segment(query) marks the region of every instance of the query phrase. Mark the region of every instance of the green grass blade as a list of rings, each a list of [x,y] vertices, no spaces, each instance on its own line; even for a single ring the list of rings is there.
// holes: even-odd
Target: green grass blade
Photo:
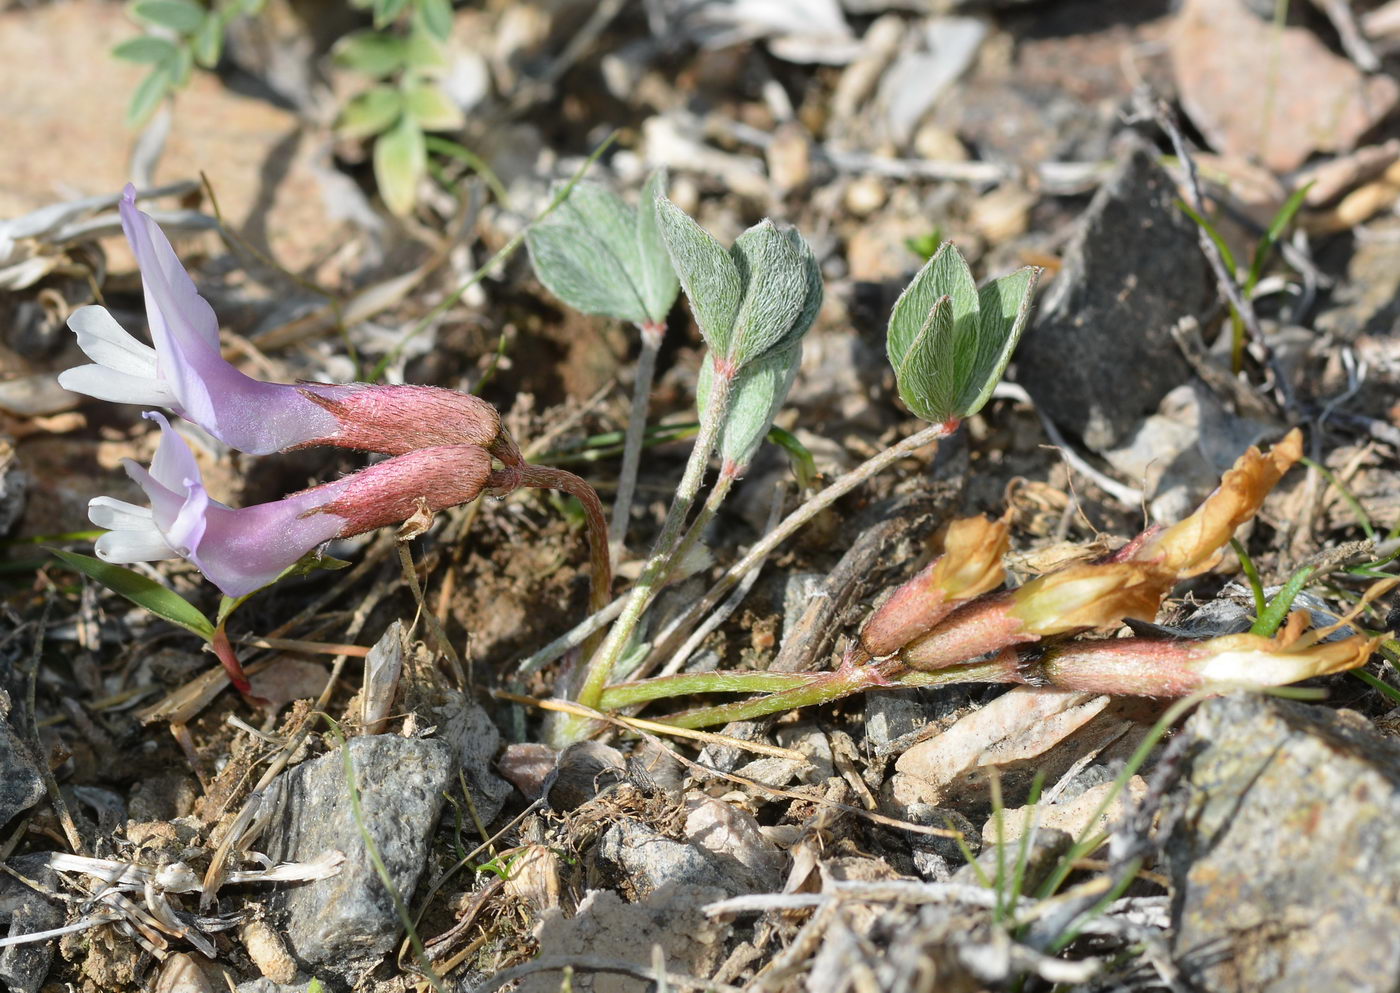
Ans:
[[[90,556],[59,549],[49,549],[53,555],[68,566],[86,575],[139,606],[170,622],[186,629],[208,641],[213,639],[215,632],[214,625],[196,608],[182,597],[151,579],[124,567],[112,564]]]

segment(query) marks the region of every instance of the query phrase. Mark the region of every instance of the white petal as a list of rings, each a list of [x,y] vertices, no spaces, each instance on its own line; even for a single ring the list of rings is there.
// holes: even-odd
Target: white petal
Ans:
[[[68,326],[76,333],[80,347],[93,361],[114,371],[147,378],[156,378],[157,356],[155,349],[139,341],[122,328],[105,308],[91,305],[80,308],[69,317]]]
[[[100,536],[95,543],[95,550],[99,558],[109,563],[124,564],[181,557],[170,546],[153,523],[148,529],[114,530]]]
[[[125,374],[100,365],[86,365],[63,371],[59,374],[58,382],[64,389],[107,401],[155,406],[177,406],[175,394],[168,384],[158,379]]]
[[[129,529],[142,530],[154,526],[152,510],[148,507],[133,504],[106,496],[99,496],[89,501],[89,520],[99,527],[114,530]]]

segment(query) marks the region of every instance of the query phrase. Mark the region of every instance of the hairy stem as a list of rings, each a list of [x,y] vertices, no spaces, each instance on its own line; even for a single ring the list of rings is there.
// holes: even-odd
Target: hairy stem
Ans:
[[[520,484],[535,488],[558,490],[569,494],[578,499],[583,508],[589,534],[591,569],[590,611],[596,612],[606,607],[610,601],[612,575],[608,549],[608,529],[601,502],[596,492],[587,482],[572,473],[558,468],[537,466],[525,463],[511,469],[519,473]]]
[[[731,464],[726,463],[703,505],[677,546],[671,560],[678,568],[693,548],[697,545],[705,529],[714,518],[720,506],[726,498],[739,474]]]
[[[993,661],[948,668],[932,673],[909,671],[896,661],[864,666],[844,666],[836,670],[808,677],[805,683],[760,697],[692,710],[657,719],[662,723],[685,728],[696,728],[766,716],[835,701],[865,690],[898,687],[923,687],[968,682],[1015,682],[1014,668],[1001,659]]]
[[[624,439],[623,456],[611,521],[610,557],[615,566],[624,552],[649,405],[649,401],[657,357],[666,329],[666,324],[649,322],[641,323],[641,351],[638,359],[630,412]]]
[[[687,673],[617,684],[606,688],[601,699],[601,710],[611,711],[658,699],[708,693],[744,693],[751,694],[780,692],[805,686],[825,677],[825,673],[787,673],[760,671],[739,672],[714,671],[697,673]]]
[[[709,457],[728,409],[734,371],[717,370],[700,430],[672,504],[645,567],[631,591],[621,613],[603,644],[590,660],[576,702],[596,709],[613,670],[637,627],[653,595],[669,573],[673,554],[703,478]],[[564,735],[578,733],[579,728],[569,727]]]
[[[951,420],[940,424],[931,425],[877,455],[845,474],[797,508],[772,531],[753,545],[742,558],[731,566],[699,601],[673,626],[670,636],[652,651],[662,659],[675,651],[694,624],[715,607],[746,573],[763,561],[780,545],[833,503],[896,461],[916,450],[950,435],[956,430],[960,422]]]

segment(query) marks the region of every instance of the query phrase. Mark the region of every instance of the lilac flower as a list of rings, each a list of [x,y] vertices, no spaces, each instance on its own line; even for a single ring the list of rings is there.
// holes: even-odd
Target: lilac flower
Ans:
[[[236,509],[209,498],[191,449],[163,415],[150,411],[143,416],[159,422],[163,436],[149,470],[128,459],[123,465],[151,502],[147,508],[104,496],[91,500],[88,514],[95,525],[111,529],[96,541],[97,556],[112,563],[128,563],[182,557],[192,561],[206,577],[230,597],[241,597],[266,585],[316,547],[333,538],[353,535],[407,519],[424,502],[433,512],[474,498],[492,481],[491,458],[483,447],[472,445],[430,447],[381,462],[353,475],[296,493],[282,500]]]
[[[157,223],[135,206],[135,188],[127,185],[120,206],[122,225],[141,270],[148,320],[154,348],[135,339],[101,306],[79,308],[68,320],[81,348],[95,363],[64,371],[58,379],[63,388],[109,401],[164,406],[200,426],[232,448],[257,455],[305,445],[326,444],[396,454],[432,445],[471,444],[490,445],[499,457],[509,457],[515,450],[502,433],[498,414],[491,405],[473,396],[433,387],[266,383],[249,377],[222,358],[218,320],[208,302],[201,297]]]

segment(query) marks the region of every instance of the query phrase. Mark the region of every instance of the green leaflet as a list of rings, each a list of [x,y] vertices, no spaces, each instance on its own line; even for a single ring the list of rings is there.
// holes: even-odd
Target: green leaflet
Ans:
[[[641,201],[636,212],[636,240],[639,263],[638,279],[649,318],[656,323],[664,323],[679,291],[679,282],[665,245],[658,218],[658,198],[664,195],[667,188],[667,171],[662,167],[653,172],[642,191]]]
[[[188,630],[209,642],[215,633],[213,624],[196,608],[182,597],[151,579],[131,570],[90,556],[58,549],[51,549],[52,554],[68,566],[88,576],[127,599],[162,618]]]
[[[743,298],[744,284],[733,260],[716,239],[667,198],[659,197],[655,200],[658,226],[679,281],[691,305],[691,309],[706,344],[715,355],[728,357],[734,323]]]
[[[742,467],[747,466],[767,434],[774,418],[783,405],[800,365],[801,345],[800,339],[796,344],[767,354],[740,369],[736,374],[732,385],[728,410],[719,438],[717,449],[722,459]],[[707,407],[714,378],[713,362],[703,361],[697,383],[697,406],[702,416]]]
[[[986,403],[999,380],[1024,329],[1039,269],[1028,267],[991,282],[979,292],[964,259],[951,243],[945,243],[916,275],[894,306],[887,332],[887,353],[897,378],[901,398],[916,415],[933,422],[970,417]]]
[[[591,183],[578,183],[554,215],[529,230],[526,241],[537,276],[550,291],[579,312],[608,316],[634,323],[663,322],[679,288],[657,230],[653,190],[665,184],[663,172],[652,175],[643,194],[644,208],[636,210],[607,188]]]

